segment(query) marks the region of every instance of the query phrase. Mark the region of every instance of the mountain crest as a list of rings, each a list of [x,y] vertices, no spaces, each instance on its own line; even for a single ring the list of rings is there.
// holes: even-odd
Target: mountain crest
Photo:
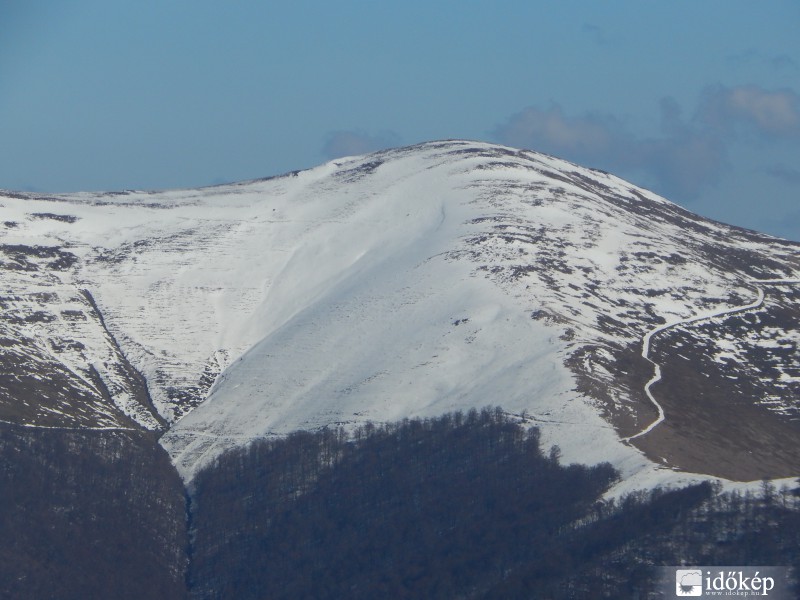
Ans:
[[[167,429],[161,440],[186,479],[226,448],[290,431],[439,414],[493,404],[541,426],[545,443],[558,443],[567,461],[608,460],[642,480],[684,476],[661,467],[741,480],[793,475],[800,455],[798,440],[800,245],[705,219],[614,176],[534,152],[476,142],[443,141],[336,160],[319,167],[279,177],[194,190],[46,195],[1,192],[0,263],[4,286],[2,329],[4,372],[0,397],[0,419],[26,426]]]

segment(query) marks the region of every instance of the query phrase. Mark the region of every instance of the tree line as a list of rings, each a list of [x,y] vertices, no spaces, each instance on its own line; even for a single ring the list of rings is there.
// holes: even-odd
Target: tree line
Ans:
[[[0,428],[0,598],[295,598],[542,598],[657,598],[656,569],[662,565],[771,565],[800,567],[800,497],[796,488],[777,489],[766,481],[757,492],[724,492],[717,484],[705,483],[681,489],[636,492],[613,502],[603,496],[619,475],[610,465],[562,465],[558,448],[542,449],[539,430],[525,427],[495,408],[381,425],[368,424],[350,432],[338,429],[294,433],[284,438],[260,440],[224,454],[196,476],[188,494],[156,438],[147,432],[91,432]]]

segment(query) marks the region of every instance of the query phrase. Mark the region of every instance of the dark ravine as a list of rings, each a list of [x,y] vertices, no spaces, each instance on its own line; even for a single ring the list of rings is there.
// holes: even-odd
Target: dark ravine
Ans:
[[[130,383],[130,387],[134,392],[136,401],[141,405],[148,408],[151,415],[159,423],[161,434],[168,429],[169,424],[159,413],[152,401],[146,379],[129,361],[116,339],[106,324],[104,317],[91,293],[83,288],[80,292],[92,308],[94,315],[99,322],[115,350],[123,377]],[[113,401],[109,394],[109,402]]]

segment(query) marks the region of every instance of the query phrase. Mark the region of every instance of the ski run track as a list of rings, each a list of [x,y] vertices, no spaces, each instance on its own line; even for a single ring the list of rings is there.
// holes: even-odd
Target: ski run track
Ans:
[[[684,319],[666,323],[658,326],[643,335],[641,356],[653,365],[654,369],[653,377],[644,385],[644,391],[647,397],[657,409],[658,415],[656,419],[645,428],[634,435],[622,439],[623,442],[629,442],[648,434],[665,420],[665,413],[661,405],[652,394],[651,387],[662,379],[662,374],[660,365],[651,359],[649,355],[651,341],[654,336],[671,328],[756,309],[763,304],[765,296],[762,286],[769,285],[793,285],[800,284],[800,279],[768,279],[764,280],[749,280],[751,284],[756,285],[757,297],[754,301],[746,305],[723,309],[697,315]]]

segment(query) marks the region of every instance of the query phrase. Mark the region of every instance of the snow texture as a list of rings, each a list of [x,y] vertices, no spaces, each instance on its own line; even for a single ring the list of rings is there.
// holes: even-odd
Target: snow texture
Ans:
[[[542,429],[545,444],[558,444],[566,462],[613,462],[630,486],[693,479],[651,463],[619,433],[626,425],[629,440],[652,421],[643,409],[654,397],[620,382],[617,360],[626,349],[639,346],[647,359],[647,338],[667,328],[734,311],[753,295],[753,279],[797,279],[800,275],[797,248],[789,243],[704,220],[651,193],[612,176],[542,154],[475,142],[447,141],[335,160],[319,167],[274,178],[194,190],[42,195],[0,192],[3,248],[57,248],[75,258],[65,269],[12,270],[8,257],[2,277],[21,322],[3,321],[4,338],[36,340],[39,364],[55,361],[98,398],[86,427],[126,426],[125,417],[149,429],[169,426],[161,441],[186,481],[223,451],[260,437],[283,435],[293,430],[355,425],[495,405]],[[148,401],[135,392],[125,360],[147,380]],[[53,350],[52,341],[69,329],[81,345]],[[85,375],[94,369],[112,402],[103,404],[97,381]],[[28,325],[25,318],[40,312],[56,318]],[[64,417],[64,426],[84,423],[73,414]],[[35,415],[27,413],[16,422],[35,425]],[[770,256],[770,263],[753,263],[751,256]]]

